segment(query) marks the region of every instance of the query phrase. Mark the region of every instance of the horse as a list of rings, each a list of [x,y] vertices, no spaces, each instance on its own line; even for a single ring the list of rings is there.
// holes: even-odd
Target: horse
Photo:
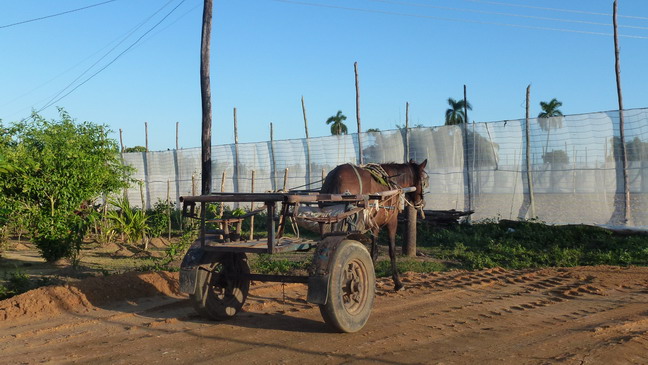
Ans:
[[[339,165],[327,174],[320,191],[324,194],[368,194],[391,190],[397,188],[416,187],[416,191],[406,194],[406,204],[411,204],[422,212],[424,204],[423,189],[427,187],[428,177],[424,170],[427,164],[427,159],[418,165],[413,159],[407,163],[400,164],[390,163],[363,167],[350,164]],[[382,208],[377,209],[373,218],[374,226],[369,229],[372,234],[372,244],[371,255],[375,264],[378,249],[376,240],[381,227],[387,226],[389,239],[389,252],[392,270],[392,276],[395,291],[402,289],[403,285],[400,280],[396,265],[395,244],[398,212],[400,208],[400,196],[397,194],[382,201]],[[377,176],[376,170],[383,172]]]

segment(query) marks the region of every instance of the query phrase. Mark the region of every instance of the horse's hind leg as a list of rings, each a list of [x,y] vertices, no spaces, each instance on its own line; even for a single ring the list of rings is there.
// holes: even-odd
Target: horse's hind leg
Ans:
[[[389,252],[392,270],[392,277],[394,284],[394,290],[397,291],[401,290],[404,286],[400,280],[397,267],[396,260],[395,244],[397,223],[397,219],[393,219],[388,225],[389,242]]]

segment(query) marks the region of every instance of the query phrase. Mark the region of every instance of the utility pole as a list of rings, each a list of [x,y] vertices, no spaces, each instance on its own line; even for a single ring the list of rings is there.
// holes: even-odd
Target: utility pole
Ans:
[[[207,195],[212,191],[211,147],[212,111],[210,85],[210,41],[213,4],[213,0],[204,0],[201,42],[200,80],[201,88],[202,114],[202,184],[201,195]]]

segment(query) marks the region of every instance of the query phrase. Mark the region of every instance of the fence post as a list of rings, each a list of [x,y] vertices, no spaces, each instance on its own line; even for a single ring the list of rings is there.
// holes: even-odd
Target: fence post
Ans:
[[[304,123],[306,139],[306,180],[307,188],[310,188],[311,178],[311,163],[310,148],[310,144],[308,128],[308,124],[306,110],[304,101],[304,97],[302,95],[301,100],[302,108]]]
[[[463,126],[464,158],[464,174],[465,182],[467,189],[467,197],[464,198],[468,200],[464,202],[465,210],[470,211],[472,210],[472,190],[471,173],[470,169],[471,165],[468,158],[469,154],[468,147],[468,130],[467,126],[468,122],[467,117],[467,108],[466,89],[466,85],[464,85],[464,121]],[[471,221],[471,217],[469,214],[466,218],[467,223]],[[473,149],[472,153],[474,154],[474,145]]]
[[[287,168],[285,168],[284,175],[283,185],[283,189],[282,189],[284,192],[287,191],[287,184],[289,169]]]
[[[405,137],[406,147],[405,145],[406,152],[406,156],[405,163],[408,163],[410,160],[410,141],[409,120],[409,102],[406,102],[406,106],[405,125],[406,133]]]
[[[403,247],[403,255],[410,257],[416,257],[417,235],[417,211],[415,207],[409,204],[406,204],[406,216],[407,220],[406,233],[406,238],[405,243]]]
[[[255,217],[253,214],[250,218],[250,232],[249,239],[253,241],[254,229],[254,223]],[[254,193],[255,183],[255,170],[251,170],[251,193]],[[254,202],[250,202],[250,211],[254,211]]]
[[[358,63],[354,62],[355,81],[356,97],[356,117],[357,121],[358,139],[358,160],[360,165],[364,164],[364,161],[362,152],[361,129],[360,106],[359,82],[358,69]]]
[[[619,111],[620,147],[622,168],[624,199],[624,225],[632,225],[629,184],[628,173],[627,150],[625,142],[625,135],[622,91],[620,73],[620,56],[618,34],[617,11],[617,0],[614,0],[613,7],[613,21],[614,35],[615,57],[615,70]]]
[[[530,152],[531,148],[530,143],[530,89],[531,85],[528,85],[526,91],[526,112],[525,123],[526,159],[526,168],[527,182],[529,194],[529,201],[531,212],[531,219],[536,217],[535,207],[534,200],[535,202],[534,193],[532,175],[530,159]]]
[[[277,191],[276,172],[276,165],[274,149],[274,139],[273,128],[273,124],[271,121],[270,126],[270,147],[271,157],[272,169],[271,173],[272,183],[272,187],[273,191]]]
[[[237,109],[233,108],[234,133],[235,148],[234,165],[234,174],[233,178],[234,192],[239,192],[240,190],[239,185],[239,173],[240,175],[239,166],[239,153],[238,136],[237,113]],[[236,208],[240,207],[239,206],[239,202],[235,203]]]

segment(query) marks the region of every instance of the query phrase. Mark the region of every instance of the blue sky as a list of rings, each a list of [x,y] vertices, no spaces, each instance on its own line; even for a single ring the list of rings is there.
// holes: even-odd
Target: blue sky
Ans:
[[[411,124],[442,125],[448,97],[462,99],[464,83],[474,110],[468,114],[471,121],[484,122],[524,118],[525,87],[531,83],[532,117],[540,112],[539,103],[555,97],[563,102],[562,112],[572,114],[617,109],[612,30],[612,0],[454,0],[214,0],[211,71],[213,114],[213,144],[233,143],[232,108],[237,107],[240,143],[268,140],[270,122],[274,122],[276,139],[302,138],[304,134],[300,97],[305,97],[311,137],[331,134],[324,120],[342,109],[350,131],[355,132],[355,94],[353,62],[359,63],[362,127],[392,129],[405,121],[405,103],[409,101]],[[118,0],[73,13],[12,26],[7,25],[104,2],[100,0],[78,1],[25,0],[0,3],[0,118],[5,123],[19,120],[55,101],[40,113],[49,118],[56,117],[56,106],[64,107],[76,120],[107,124],[116,132],[123,128],[125,146],[144,145],[144,121],[149,123],[149,147],[155,151],[175,148],[175,123],[180,122],[180,147],[199,147],[201,118],[199,63],[202,0]],[[648,107],[648,2],[641,0],[620,0],[621,66],[625,108]],[[56,95],[62,96],[104,67],[100,72],[59,101]],[[177,5],[181,5],[155,28],[150,29]]]

